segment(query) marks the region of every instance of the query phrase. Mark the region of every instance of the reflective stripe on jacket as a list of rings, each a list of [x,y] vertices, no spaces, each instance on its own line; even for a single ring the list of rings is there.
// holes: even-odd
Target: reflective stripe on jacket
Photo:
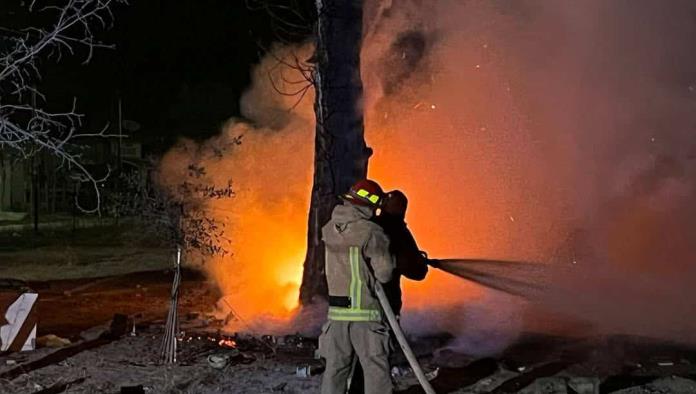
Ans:
[[[326,253],[325,266],[330,300],[340,300],[329,306],[329,319],[344,321],[382,321],[381,309],[374,290],[375,279],[385,284],[391,279],[395,266],[394,260],[389,251],[389,241],[381,227],[369,220],[373,213],[370,208],[358,206],[346,202],[333,210],[331,220],[323,227],[322,232]]]

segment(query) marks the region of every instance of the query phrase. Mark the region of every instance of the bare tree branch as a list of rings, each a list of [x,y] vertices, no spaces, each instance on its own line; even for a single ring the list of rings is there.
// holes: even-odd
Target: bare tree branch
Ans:
[[[105,29],[111,27],[113,16],[111,9],[116,3],[127,4],[127,0],[66,0],[65,4],[45,6],[36,10],[36,1],[30,2],[29,11],[39,14],[52,14],[55,22],[49,27],[38,27],[32,26],[20,29],[0,28],[0,149],[9,148],[21,157],[28,158],[43,150],[59,158],[63,164],[77,173],[76,178],[83,182],[90,183],[97,195],[96,207],[82,208],[76,196],[75,202],[79,209],[87,213],[100,212],[100,184],[105,178],[95,178],[81,162],[81,155],[70,147],[76,140],[86,137],[109,137],[105,129],[95,133],[85,133],[78,131],[82,125],[82,115],[77,112],[75,99],[69,111],[53,112],[40,108],[36,101],[46,102],[46,97],[35,88],[35,82],[41,79],[40,64],[49,58],[59,62],[65,54],[73,56],[78,49],[86,52],[83,64],[90,62],[96,48],[113,48],[97,40],[94,33],[95,28]],[[31,103],[27,105],[28,96],[32,97]]]

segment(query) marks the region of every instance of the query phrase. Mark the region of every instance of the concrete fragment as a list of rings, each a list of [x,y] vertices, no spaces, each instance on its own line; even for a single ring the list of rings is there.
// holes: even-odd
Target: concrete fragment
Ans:
[[[9,288],[0,291],[0,351],[7,351],[14,352],[35,350],[35,345],[38,319],[36,307],[39,294],[30,292],[22,292],[26,289]]]
[[[568,380],[568,386],[578,394],[599,394],[600,379],[596,377],[573,377]]]
[[[557,377],[547,377],[536,379],[533,384],[529,385],[526,389],[520,391],[520,393],[529,394],[568,394],[566,380],[566,378],[562,377]]]
[[[214,354],[208,356],[207,361],[210,367],[214,368],[215,369],[222,369],[228,365],[230,361],[230,357],[228,355],[220,354]]]

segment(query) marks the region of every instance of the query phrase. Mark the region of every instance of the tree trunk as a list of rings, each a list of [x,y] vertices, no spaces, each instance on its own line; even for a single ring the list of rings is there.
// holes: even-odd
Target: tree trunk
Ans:
[[[363,114],[360,105],[362,94],[362,84],[360,76],[360,52],[362,36],[363,0],[316,0],[318,14],[315,83],[316,98],[315,103],[316,123],[314,181],[309,216],[307,255],[305,261],[300,297],[302,304],[309,304],[318,297],[326,298],[327,290],[324,266],[324,246],[321,240],[321,228],[329,219],[334,206],[339,202],[338,196],[346,192],[354,182],[366,176],[368,160],[371,153],[364,140]]]

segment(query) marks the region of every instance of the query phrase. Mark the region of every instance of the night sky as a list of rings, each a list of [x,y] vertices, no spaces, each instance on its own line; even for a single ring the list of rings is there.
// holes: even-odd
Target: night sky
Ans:
[[[238,99],[250,82],[250,70],[271,43],[278,40],[297,41],[307,38],[307,31],[311,31],[311,0],[294,6],[303,15],[309,15],[307,21],[301,21],[297,15],[283,11],[282,7],[265,9],[258,2],[250,3],[239,0],[204,0],[190,1],[132,0],[130,5],[115,5],[113,26],[110,30],[98,32],[98,39],[116,45],[115,49],[98,49],[90,63],[83,66],[84,53],[65,58],[58,64],[54,61],[44,61],[41,70],[43,78],[38,87],[47,95],[47,106],[58,109],[69,107],[73,97],[78,98],[78,110],[86,115],[85,127],[100,128],[110,120],[115,126],[118,97],[122,98],[124,117],[142,124],[142,138],[163,150],[180,136],[200,139],[217,133],[219,126],[230,117],[239,115]],[[28,14],[20,1],[4,0],[0,16],[0,26],[20,27],[28,24],[50,23],[51,18]],[[288,31],[282,23],[287,21],[308,26],[305,31]]]

